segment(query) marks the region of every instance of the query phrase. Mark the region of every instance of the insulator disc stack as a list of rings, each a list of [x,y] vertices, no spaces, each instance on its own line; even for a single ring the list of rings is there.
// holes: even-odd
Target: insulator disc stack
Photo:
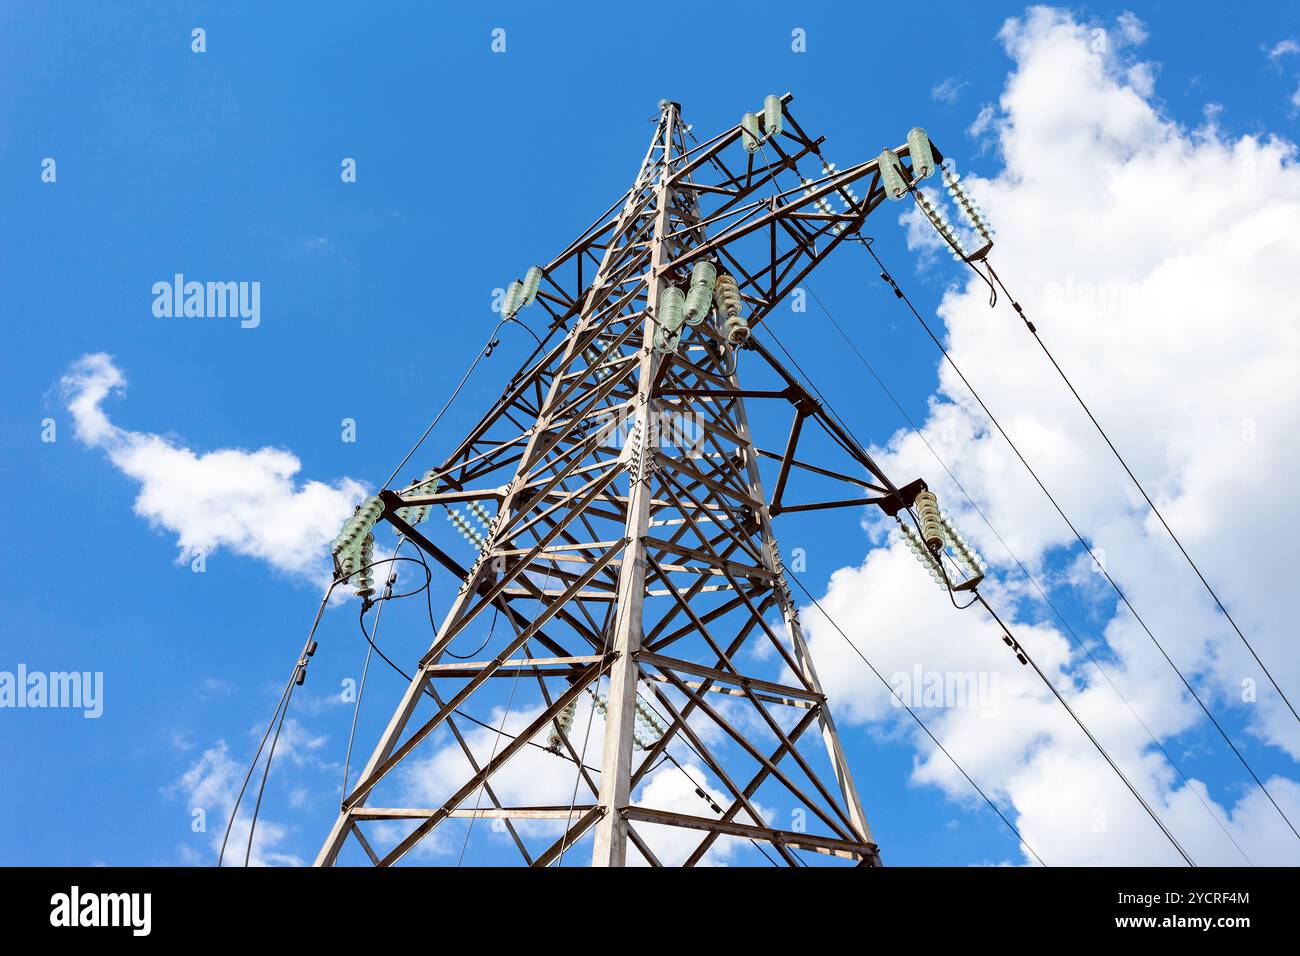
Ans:
[[[939,552],[945,545],[944,527],[940,515],[936,496],[930,491],[921,491],[916,497],[914,505],[921,525],[921,535],[927,547],[933,552]]]

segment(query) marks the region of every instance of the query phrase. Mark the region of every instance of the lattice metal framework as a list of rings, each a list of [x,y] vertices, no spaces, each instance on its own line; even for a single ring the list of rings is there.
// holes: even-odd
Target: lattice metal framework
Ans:
[[[716,316],[684,329],[677,353],[661,354],[653,347],[657,307],[670,284],[686,288],[692,263],[708,260],[737,281],[753,328],[827,255],[854,234],[885,198],[875,160],[826,173],[818,140],[803,133],[784,96],[781,132],[749,151],[739,126],[696,144],[675,103],[664,102],[653,139],[630,190],[545,269],[538,301],[549,315],[549,333],[500,398],[438,468],[439,488],[384,491],[385,520],[464,583],[331,830],[316,863],[333,866],[352,840],[375,865],[395,864],[449,818],[491,817],[529,865],[551,865],[589,835],[595,865],[700,863],[722,840],[755,842],[775,861],[796,865],[809,852],[868,866],[881,863],[788,587],[771,521],[782,512],[875,505],[892,514],[910,505],[923,482],[899,489],[756,336],[744,348],[782,384],[777,389],[745,390]],[[504,805],[492,783],[503,767],[546,742],[575,775],[576,801]],[[401,793],[395,771],[435,741],[460,747],[467,770],[432,806],[378,805],[381,792]],[[477,560],[467,568],[435,540],[439,532],[409,526],[397,509],[425,504],[454,507],[472,502],[494,514]],[[498,739],[490,757],[468,745],[461,718],[501,679],[529,689],[526,726]],[[785,409],[793,422],[780,452],[757,447],[746,404],[762,399]],[[654,804],[645,785],[657,773],[683,773],[681,759],[690,762],[696,811]],[[506,624],[476,662],[448,658],[448,645],[493,613]],[[855,489],[848,497],[803,504],[785,501],[793,473]],[[843,453],[843,471],[797,458],[802,437],[814,426]],[[592,707],[603,702],[603,739],[581,760],[585,719],[571,720],[576,704]],[[820,175],[782,191],[776,176],[815,163]],[[657,732],[637,731],[638,712],[656,715]],[[769,499],[759,472],[764,459],[776,476]]]

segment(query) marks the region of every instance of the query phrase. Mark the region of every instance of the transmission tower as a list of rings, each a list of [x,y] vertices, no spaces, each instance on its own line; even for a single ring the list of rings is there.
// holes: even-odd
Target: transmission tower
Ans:
[[[895,487],[831,412],[755,333],[766,316],[838,245],[851,240],[900,174],[912,182],[918,141],[838,171],[790,114],[788,93],[707,142],[695,141],[675,102],[661,102],[655,133],[630,189],[557,258],[511,285],[502,308],[507,320],[528,303],[547,313],[547,333],[501,396],[445,461],[399,490],[386,489],[359,510],[336,548],[340,576],[357,572],[358,543],[380,519],[464,583],[350,793],[315,862],[395,864],[448,820],[490,819],[531,866],[553,865],[588,837],[595,866],[699,864],[720,840],[754,843],[771,861],[796,866],[814,854],[871,867],[881,862],[790,592],[771,521],[784,512],[876,506],[891,516],[911,507],[924,482]],[[492,781],[503,767],[540,747],[572,772],[574,798],[561,804],[505,805]],[[397,806],[402,768],[435,743],[460,747],[467,770],[433,806]],[[496,736],[490,755],[469,746],[465,718],[500,703],[502,681],[527,725]],[[653,806],[642,787],[656,774],[685,772],[684,763],[697,770],[686,789],[693,806]],[[468,565],[419,523],[444,508],[477,554]],[[783,411],[777,451],[756,444],[746,407],[760,402]],[[655,852],[657,827],[691,836],[688,852],[663,860]],[[448,650],[476,645],[491,618],[498,623],[476,661],[452,657]],[[840,496],[791,503],[786,496],[821,483],[835,486]],[[739,375],[754,364],[777,386],[745,389]],[[602,716],[603,733],[587,747],[592,708]],[[759,465],[774,477],[769,498]],[[782,190],[781,173],[799,184]]]

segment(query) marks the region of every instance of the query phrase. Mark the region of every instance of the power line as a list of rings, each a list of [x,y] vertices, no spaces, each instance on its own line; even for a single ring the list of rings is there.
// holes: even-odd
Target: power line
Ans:
[[[787,574],[839,634],[845,642],[889,691],[938,748],[958,770],[995,813],[1042,866],[1048,866],[1016,827],[939,740],[914,710],[906,703],[889,682],[871,662],[796,575],[787,568]]]
[[[1047,685],[1052,692],[1058,699],[1063,706],[1084,732],[1103,757],[1132,793],[1159,828],[1187,863],[1190,867],[1195,865],[1188,854],[1183,849],[1171,832],[1167,829],[1159,817],[1141,795],[1123,772],[1113,760],[1100,743],[1092,734],[1065,700],[1042,672],[1042,671],[1038,669],[1036,663],[1034,666],[1039,675]],[[782,351],[790,360],[796,369],[807,381],[811,389],[815,392],[826,408],[829,414],[836,420],[849,436],[849,439],[860,445],[860,442],[857,442],[857,439],[852,436],[852,432],[842,418],[829,403],[812,382],[811,378],[803,370],[792,354],[785,347],[780,341],[774,333],[772,333],[772,337]],[[985,606],[991,614],[993,613],[992,608],[988,606],[986,602],[983,601],[983,598],[976,594],[976,600],[978,600],[985,604]],[[868,250],[874,258],[875,254],[873,250],[871,250],[870,243],[863,240],[863,244],[867,246]],[[904,298],[900,288],[899,290],[896,285],[894,286],[896,294],[901,298]],[[854,351],[858,353],[859,358],[866,364],[865,360],[858,351],[854,345]],[[826,313],[830,319],[829,311],[825,309],[825,306],[820,303],[818,299],[819,304]],[[883,388],[883,382],[880,382],[879,376],[875,376],[874,370],[871,370],[873,375],[882,386]],[[800,584],[800,586],[807,594],[807,589]],[[844,632],[837,626],[837,630],[840,630],[841,634]],[[954,606],[959,607],[956,603],[954,599]],[[937,344],[940,344],[942,350],[942,345],[935,340]],[[950,591],[949,595],[952,599],[951,591]],[[882,270],[884,269],[883,264],[881,266]],[[895,402],[896,406],[898,404],[896,400]],[[1005,631],[1005,625],[1002,625]],[[868,368],[870,371],[870,367],[868,364]],[[997,616],[994,614],[995,620]],[[1026,655],[1026,659],[1028,659],[1028,655]],[[843,334],[842,329],[840,334]],[[1001,624],[1000,619],[998,624]],[[815,293],[814,294],[814,298],[816,298]],[[820,605],[819,606],[819,610],[821,610]],[[913,427],[915,431],[915,426],[913,426]],[[974,601],[970,602],[974,604]],[[909,303],[908,302],[910,308],[910,301]],[[832,322],[834,323],[833,317]],[[769,327],[769,332],[771,331]],[[933,449],[931,449],[932,453]],[[927,330],[928,332],[928,325]],[[945,354],[946,356],[946,349]]]
[[[1139,614],[1035,471],[971,384],[932,329],[899,286],[874,250],[870,242],[862,240],[862,244],[880,268],[881,277],[911,312],[971,393],[985,413],[1096,565],[1099,570],[1162,655],[1202,710],[1296,837],[1300,840],[1300,834],[1249,763]]]
[[[982,259],[989,276],[984,275],[954,240],[952,236],[941,229],[931,210],[913,186],[908,189],[926,217],[954,251],[955,257],[969,267],[979,279],[989,287],[991,308],[996,306],[998,288],[1002,291],[1025,326],[1057,372],[1123,469],[1145,500],[1219,609],[1295,718],[1300,722],[1300,715],[1201,571],[1140,481],[1042,339],[1035,325],[1028,317],[1019,303],[1011,294],[987,258]],[[871,242],[863,241],[869,250]]]
[[[218,866],[222,865],[224,854],[235,819],[249,783],[269,738],[271,743],[250,822],[250,827],[244,865],[248,867],[257,822],[270,768],[294,690],[315,651],[314,637],[333,590],[346,579],[337,577],[326,589],[306,640],[257,749],[252,759],[230,813],[218,857]],[[395,552],[393,557],[376,561],[359,569],[356,573],[378,566],[403,561],[422,563],[426,572],[426,582],[420,589],[391,597],[409,597],[427,590],[431,580],[431,571],[421,555],[420,562],[413,558],[397,557]],[[345,789],[347,771],[345,767]],[[351,739],[348,750],[350,756]],[[356,718],[354,713],[354,731]]]
[[[1198,789],[1192,786],[1188,776],[1160,742],[1089,648],[1041,586],[1038,581],[1012,549],[925,436],[891,390],[810,285],[804,282],[809,292],[829,321],[900,413],[913,432],[917,436],[991,532],[1063,626],[1073,642],[1086,656],[1116,694],[1159,751],[1178,773],[1189,791],[1193,794],[1249,866],[1254,865],[1219,817],[1208,805]]]
[[[481,360],[490,355],[496,341],[495,335],[508,320],[503,317],[497,324],[489,335],[486,344],[479,352],[453,390],[450,396],[420,437],[402,459],[382,487],[387,488],[397,475],[432,432],[459,395],[463,387]],[[532,334],[531,329],[527,329]]]
[[[1162,513],[1099,422],[1040,336],[1035,325],[1028,319],[1019,303],[1011,295],[990,263],[985,259],[985,265],[991,277],[1007,298],[1027,329],[1062,379],[1114,456],[1147,503],[1217,606],[1227,620],[1295,718],[1300,722],[1300,716],[1256,651],[1169,524]]]
[[[1069,705],[1047,678],[1045,674],[1034,664],[1034,668],[1039,674],[1039,675],[1047,685],[1049,689],[1057,698],[1070,715],[1079,725],[1089,739],[1125,785],[1133,794],[1145,810],[1151,817],[1158,827],[1188,864],[1190,866],[1195,866],[1194,862],[1190,858],[1173,835],[1159,818],[1155,812],[1149,805],[1110,756],[1106,750],[1087,728]],[[807,376],[798,365],[797,361],[781,343],[769,328],[769,333],[771,333],[773,338],[782,349],[802,375],[807,379]],[[829,412],[837,419],[853,441],[857,442],[857,438],[853,438],[851,431],[830,405],[826,401],[826,406]],[[969,604],[965,606],[968,607],[976,601],[983,602],[985,606],[998,622],[1005,632],[1007,628],[1001,622],[980,595],[976,592],[975,599]],[[802,590],[811,597],[807,588],[796,580]],[[842,629],[832,620],[832,623],[835,624],[837,630],[848,640]],[[827,613],[821,607],[814,597],[813,601],[824,615]],[[865,656],[854,646],[850,640],[850,646],[854,647],[855,651],[866,660]],[[949,596],[952,600],[951,587],[949,584]],[[872,670],[880,677],[881,675],[872,666]],[[953,600],[954,606],[963,609]],[[894,696],[898,698],[901,703],[901,698],[894,692]],[[1030,660],[1029,656],[1026,652],[1025,656],[1026,660]],[[825,403],[825,399],[818,393],[819,396]],[[831,620],[828,614],[827,616],[828,620]],[[974,781],[971,779],[972,785],[974,785]],[[795,577],[792,573],[790,577]],[[969,775],[966,779],[970,780]],[[893,692],[892,686],[890,691]],[[810,381],[809,386],[812,387]],[[917,715],[913,714],[914,718]],[[919,723],[919,718],[916,718]],[[954,764],[957,764],[954,759]],[[963,774],[966,774],[963,769]]]
[[[1020,653],[1048,688],[1137,800],[1173,846],[1190,867],[1195,867],[1195,863],[1129,779],[1118,766],[1100,742],[1087,727],[1065,698],[1041,669],[1023,645],[1016,641],[1015,645]],[[988,612],[993,619],[1010,638],[1011,632],[984,597],[975,591],[976,599]]]
[[[315,634],[332,591],[338,585],[337,581],[330,584],[323,597],[297,663],[291,673],[244,778],[229,815],[218,857],[217,867],[222,865],[227,844],[244,795],[258,762],[276,723],[291,698],[299,668],[313,642]],[[251,854],[252,838],[256,823],[257,815],[255,811],[250,824],[249,849]],[[265,775],[262,782],[263,789],[265,785]],[[247,853],[244,864],[248,864]],[[278,742],[278,730],[275,736]],[[260,808],[260,790],[258,804]]]

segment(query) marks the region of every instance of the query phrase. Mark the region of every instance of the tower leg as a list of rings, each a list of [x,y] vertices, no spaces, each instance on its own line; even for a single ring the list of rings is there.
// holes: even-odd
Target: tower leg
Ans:
[[[642,355],[640,363],[633,441],[624,450],[624,460],[631,478],[626,533],[629,543],[623,557],[615,615],[613,649],[618,655],[611,672],[599,800],[605,812],[595,827],[593,866],[626,866],[627,824],[621,812],[629,805],[636,709],[638,669],[634,656],[641,648],[646,569],[644,540],[649,524],[651,489],[646,470],[651,459],[651,444],[657,432],[654,422],[657,410],[651,398],[657,363],[654,341],[655,321],[644,322]],[[677,117],[675,104],[666,103],[662,126],[663,164],[657,186],[657,215],[653,235],[646,310],[653,317],[663,282],[656,278],[665,260],[665,242],[670,220],[670,166]]]

